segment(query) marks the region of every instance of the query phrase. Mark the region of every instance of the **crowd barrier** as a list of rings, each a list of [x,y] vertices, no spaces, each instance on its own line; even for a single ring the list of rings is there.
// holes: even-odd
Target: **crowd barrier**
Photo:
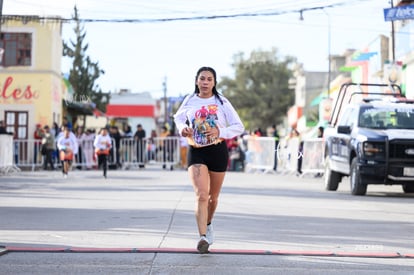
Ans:
[[[19,171],[19,168],[14,165],[13,160],[13,137],[14,136],[10,135],[1,134],[0,137],[0,174],[7,174]]]
[[[121,138],[118,149],[115,145],[115,140],[112,138],[112,148],[108,157],[108,164],[110,167],[127,169],[143,167],[147,165],[158,165],[171,170],[180,162],[180,142],[179,137],[166,137],[164,138],[159,137],[155,138],[146,138],[141,141],[137,141],[133,138]],[[8,161],[14,167],[35,170],[44,166],[45,157],[41,153],[41,142],[35,139],[15,140],[11,139],[5,148],[11,148]],[[81,142],[78,154],[75,157],[72,164],[72,168],[82,169],[94,169],[97,165],[97,161],[93,144],[93,140],[85,140]],[[57,147],[51,156],[56,169],[60,168],[61,164],[58,158]],[[5,162],[5,159],[0,161]]]
[[[275,161],[277,161],[277,172],[282,173],[292,174],[297,172],[298,161],[301,157],[303,174],[311,173],[320,174],[324,172],[324,149],[323,139],[307,139],[303,141],[303,150],[299,150],[300,140],[296,138],[282,139],[277,146],[273,137],[265,137],[245,136],[243,140],[245,152],[245,172],[273,173]],[[180,164],[180,137],[164,137],[148,138],[138,141],[133,138],[121,138],[118,149],[115,145],[115,141],[112,139],[113,147],[108,158],[108,165],[114,168],[127,169],[142,168],[148,166],[159,166],[165,169],[172,170]],[[0,135],[0,172],[4,173],[24,168],[34,170],[43,166],[44,158],[41,153],[41,145],[39,140],[30,139],[26,140],[13,140],[12,136]],[[74,160],[72,167],[80,169],[96,169],[97,161],[93,146],[93,140],[83,141],[79,152]],[[56,150],[53,154],[53,161],[56,168],[60,168],[61,164]]]
[[[247,143],[245,172],[272,172],[273,170],[276,153],[277,153],[275,145],[275,139],[271,137],[263,137],[249,136],[245,136],[244,140]]]
[[[303,149],[303,155],[302,172],[305,174],[316,174],[321,175],[324,171],[324,140],[321,138],[316,138],[312,139],[308,139],[304,140]]]
[[[156,165],[173,170],[174,167],[180,163],[180,137],[156,137],[154,138],[146,138],[140,141],[137,141],[132,138],[125,138],[121,139],[120,149],[119,150],[120,160],[124,169],[137,168],[149,165]]]
[[[298,163],[299,159],[303,154],[299,148],[300,144],[300,139],[296,137],[281,140],[277,149],[278,155],[278,160],[279,164],[278,167],[280,167],[278,170],[283,173],[288,174],[292,174],[297,172]]]
[[[265,137],[245,136],[244,141],[246,145],[246,172],[274,173],[275,161],[277,162],[277,172],[285,174],[294,174],[298,172],[298,165],[299,161],[302,161],[301,167],[302,175],[310,173],[315,174],[320,174],[324,172],[323,157],[323,140],[319,138],[304,140],[301,147],[301,140],[296,137],[289,138],[280,140],[277,146],[274,137]]]

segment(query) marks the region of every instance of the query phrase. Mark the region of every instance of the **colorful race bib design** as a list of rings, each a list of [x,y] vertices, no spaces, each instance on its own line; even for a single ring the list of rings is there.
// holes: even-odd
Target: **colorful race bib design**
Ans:
[[[195,112],[194,118],[191,122],[191,126],[193,130],[193,137],[189,139],[189,144],[198,147],[209,146],[207,145],[216,144],[220,139],[208,137],[205,133],[212,128],[217,127],[216,121],[218,120],[218,104],[209,104],[211,105],[203,106]]]

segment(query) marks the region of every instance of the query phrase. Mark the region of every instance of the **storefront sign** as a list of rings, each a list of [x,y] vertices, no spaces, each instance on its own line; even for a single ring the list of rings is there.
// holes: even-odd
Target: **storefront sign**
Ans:
[[[22,89],[23,88],[13,87],[13,77],[9,76],[5,80],[0,92],[0,101],[13,100],[13,101],[28,100],[37,99],[39,98],[39,94],[37,91],[33,91],[31,85],[28,85]]]
[[[405,6],[384,9],[384,17],[385,21],[403,20],[408,19],[414,19],[414,5],[403,5]]]

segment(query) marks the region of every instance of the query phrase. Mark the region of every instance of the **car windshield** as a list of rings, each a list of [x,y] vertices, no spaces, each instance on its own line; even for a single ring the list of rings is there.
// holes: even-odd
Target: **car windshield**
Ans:
[[[377,108],[370,107],[362,108],[359,118],[359,127],[362,127],[376,129],[414,129],[414,108],[410,108],[404,106],[400,107],[385,107]]]

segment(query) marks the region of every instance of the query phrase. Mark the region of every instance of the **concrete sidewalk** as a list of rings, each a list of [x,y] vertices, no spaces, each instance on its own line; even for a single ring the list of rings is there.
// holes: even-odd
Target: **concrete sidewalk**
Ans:
[[[265,274],[322,274],[326,273],[347,274],[354,272],[372,274],[389,274],[389,271],[414,272],[414,249],[412,244],[405,246],[403,241],[394,243],[388,247],[376,246],[365,247],[361,236],[357,246],[352,238],[328,235],[331,230],[319,226],[317,221],[324,222],[335,228],[339,220],[329,209],[325,209],[326,202],[332,199],[332,193],[323,192],[322,178],[298,178],[291,175],[269,174],[250,174],[231,172],[227,174],[214,223],[216,239],[208,255],[199,255],[195,248],[198,239],[194,213],[194,195],[186,171],[166,171],[154,168],[136,171],[109,171],[108,179],[103,179],[100,171],[72,171],[65,180],[59,172],[24,172],[0,178],[0,213],[3,221],[0,227],[0,243],[3,247],[0,251],[0,274]],[[347,205],[354,198],[341,196],[342,203]]]

